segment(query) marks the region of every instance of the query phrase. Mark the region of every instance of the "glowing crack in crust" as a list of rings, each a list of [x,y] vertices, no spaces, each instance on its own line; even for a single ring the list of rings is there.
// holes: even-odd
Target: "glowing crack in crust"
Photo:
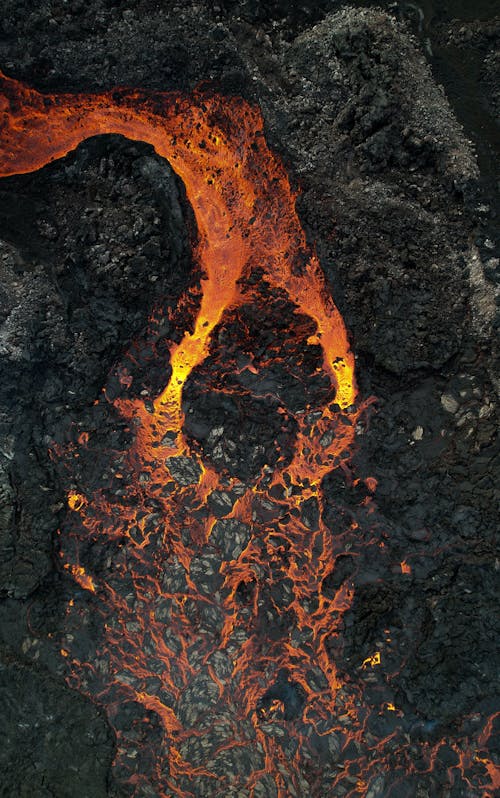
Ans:
[[[68,494],[71,522],[61,534],[61,564],[80,586],[99,597],[106,638],[96,664],[80,662],[68,643],[60,650],[75,674],[73,683],[105,706],[118,737],[117,762],[137,796],[248,796],[256,798],[382,794],[384,772],[394,759],[395,730],[380,741],[366,742],[366,715],[359,690],[342,682],[329,649],[340,633],[343,616],[352,603],[353,590],[347,579],[333,593],[324,587],[346,542],[326,526],[319,511],[316,525],[305,522],[302,510],[310,500],[322,511],[321,481],[334,468],[344,468],[352,448],[357,417],[354,363],[343,321],[327,290],[316,255],[308,249],[284,166],[266,145],[260,111],[242,100],[197,92],[191,96],[123,89],[97,94],[41,94],[1,75],[0,106],[2,117],[0,176],[31,172],[66,154],[88,137],[113,132],[151,144],[182,179],[197,222],[198,242],[195,257],[202,270],[201,298],[193,329],[170,345],[171,377],[150,408],[142,400],[118,399],[115,404],[134,432],[134,443],[118,464],[124,490],[115,506],[102,489],[87,496],[80,488]],[[226,313],[244,305],[251,295],[251,276],[258,270],[268,287],[287,296],[299,313],[313,320],[316,329],[305,345],[321,348],[322,374],[329,379],[330,396],[317,413],[297,413],[293,456],[287,464],[266,469],[251,487],[221,474],[194,451],[183,431],[182,394],[188,378],[208,357],[213,334]],[[117,720],[120,705],[133,700],[160,724],[158,747],[145,767],[135,766],[137,753]],[[96,547],[119,541],[112,578],[88,573],[78,551],[91,541]],[[274,611],[293,620],[294,631],[282,623],[277,634],[267,634],[264,595],[269,605],[272,585],[286,585],[287,605]],[[221,521],[207,507],[213,491],[234,497]],[[413,769],[407,743],[397,739],[402,751],[396,766],[401,775]],[[348,768],[341,757],[350,742],[356,745],[355,767]],[[364,671],[383,664],[379,651],[362,662]],[[431,769],[436,751],[429,745],[423,757]],[[381,711],[397,716],[395,704],[386,701]],[[356,535],[356,521],[346,524],[351,539]],[[193,510],[187,530],[182,508]],[[175,479],[176,470],[189,463],[188,471]],[[83,432],[78,444],[86,447],[90,436]],[[129,593],[116,589],[121,579]],[[249,600],[240,602],[242,585]],[[266,511],[276,516],[266,524]],[[370,493],[376,482],[366,479]]]

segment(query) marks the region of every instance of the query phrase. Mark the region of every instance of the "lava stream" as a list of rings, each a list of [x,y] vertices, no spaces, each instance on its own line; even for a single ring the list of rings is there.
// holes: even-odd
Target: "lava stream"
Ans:
[[[105,636],[94,661],[80,661],[69,640],[62,651],[71,664],[74,684],[105,706],[117,736],[116,774],[135,795],[191,798],[234,795],[261,798],[382,794],[384,773],[390,766],[400,780],[413,771],[407,743],[395,728],[379,741],[366,741],[366,722],[369,712],[360,688],[341,679],[331,652],[340,646],[343,616],[352,604],[353,591],[348,579],[333,591],[325,586],[347,544],[356,556],[357,525],[354,516],[333,532],[323,521],[322,479],[334,469],[346,469],[358,419],[353,358],[342,319],[327,290],[317,258],[308,247],[295,210],[295,198],[281,161],[266,147],[261,112],[240,99],[199,92],[187,98],[177,94],[121,89],[99,94],[42,94],[2,75],[0,80],[2,120],[0,176],[31,172],[68,153],[87,137],[112,132],[151,144],[182,179],[195,216],[198,238],[195,257],[202,271],[201,299],[193,329],[169,346],[171,377],[150,408],[141,400],[122,397],[114,403],[134,434],[131,449],[116,453],[115,473],[123,485],[116,501],[103,489],[83,485],[69,493],[70,520],[61,533],[61,564],[83,588],[95,594]],[[216,330],[263,295],[292,303],[297,321],[306,317],[312,331],[300,345],[319,356],[318,372],[328,383],[325,400],[288,414],[294,433],[292,456],[278,455],[273,466],[267,462],[251,483],[217,467],[186,434],[182,400],[187,382],[217,350]],[[115,551],[112,566],[88,566],[84,556],[90,545],[94,552]],[[227,382],[208,376],[208,391],[228,393]],[[436,753],[429,745],[421,754],[430,770]],[[88,443],[88,434],[79,442],[83,452]],[[380,657],[365,666],[380,665]],[[396,711],[389,702],[384,712]]]

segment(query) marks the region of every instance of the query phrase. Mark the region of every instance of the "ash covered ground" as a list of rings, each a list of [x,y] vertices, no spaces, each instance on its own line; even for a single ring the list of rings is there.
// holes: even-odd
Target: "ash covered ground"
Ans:
[[[497,416],[498,361],[495,349],[497,257],[494,241],[497,222],[493,185],[498,25],[485,2],[475,17],[461,4],[387,4],[384,10],[327,1],[290,11],[288,3],[159,4],[147,2],[47,2],[36,7],[3,0],[0,66],[7,74],[47,91],[91,91],[121,85],[188,91],[202,81],[211,81],[221,93],[238,94],[262,107],[269,143],[283,158],[293,182],[302,190],[297,207],[310,242],[314,243],[353,341],[360,395],[378,398],[359,430],[353,471],[378,480],[376,533],[384,542],[383,553],[343,557],[330,586],[332,591],[350,579],[356,587],[354,604],[345,617],[344,648],[335,654],[345,673],[357,673],[374,693],[387,683],[383,669],[359,670],[376,649],[395,667],[390,681],[415,743],[447,733],[466,740],[495,709],[497,666],[495,653]],[[121,391],[111,368],[142,334],[152,307],[176,308],[180,295],[191,286],[193,299],[153,330],[155,353],[194,316],[199,276],[190,257],[194,223],[179,180],[150,147],[111,136],[89,140],[64,159],[32,174],[0,181],[0,369],[0,437],[0,659],[2,796],[94,798],[123,794],[111,769],[115,739],[102,711],[65,684],[66,669],[58,645],[68,600],[87,601],[71,578],[57,569],[57,532],[67,514],[64,478],[47,453],[54,444],[66,445],[82,429],[102,438],[102,455],[92,466],[105,471],[106,451],[126,448],[126,435],[108,403],[101,401],[103,385],[110,399]],[[255,403],[242,426],[235,410],[204,390],[204,373],[201,367],[186,388],[187,429],[208,457],[245,481],[267,460],[277,430],[257,422],[268,414],[264,398]],[[169,368],[144,345],[135,357],[134,389],[147,400],[163,387]],[[362,498],[334,473],[324,483],[326,521],[357,511]],[[434,779],[422,774],[409,787],[417,797],[483,795],[460,784],[453,792],[440,769]],[[296,410],[309,398],[304,383],[273,371],[265,377],[283,386],[289,406]],[[273,332],[271,316],[255,333],[266,349]],[[90,619],[82,646],[91,649],[93,632]],[[389,782],[379,782],[374,797],[389,794]]]

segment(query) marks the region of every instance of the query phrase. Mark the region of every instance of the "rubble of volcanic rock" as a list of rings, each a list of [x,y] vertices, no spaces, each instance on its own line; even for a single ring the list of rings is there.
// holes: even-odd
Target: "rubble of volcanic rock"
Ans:
[[[322,504],[299,497],[300,522],[313,533],[324,522],[344,547],[320,592],[329,599],[348,586],[355,598],[325,645],[345,684],[335,698],[336,731],[303,719],[304,688],[289,674],[269,667],[267,692],[255,708],[263,734],[280,746],[286,795],[326,794],[333,779],[338,797],[358,794],[356,764],[363,751],[385,744],[386,772],[374,774],[364,792],[369,798],[483,797],[480,757],[495,759],[493,732],[482,738],[483,721],[495,712],[495,565],[498,362],[491,343],[496,327],[494,222],[474,153],[409,28],[387,13],[334,2],[307,4],[295,17],[285,3],[169,3],[48,2],[36,8],[8,0],[3,8],[0,69],[44,91],[89,91],[123,85],[189,90],[210,79],[221,93],[238,94],[262,107],[268,140],[300,187],[298,213],[316,249],[352,338],[361,398],[378,397],[357,425],[357,448],[348,470],[332,469],[321,485]],[[321,407],[326,397],[315,347],[300,345],[314,331],[280,295],[266,296],[258,320],[250,302],[223,318],[206,361],[193,371],[184,393],[185,428],[194,456],[171,455],[165,496],[177,496],[183,543],[195,550],[188,572],[176,558],[153,559],[163,516],[153,501],[131,535],[152,557],[163,594],[142,607],[129,577],[130,554],[118,539],[80,548],[81,563],[97,582],[105,579],[121,598],[125,629],[144,647],[152,672],[138,683],[126,657],[111,690],[106,677],[116,665],[100,648],[105,624],[97,598],[58,566],[58,530],[68,523],[66,497],[75,484],[99,491],[114,509],[127,506],[131,487],[119,470],[135,434],[110,403],[123,396],[140,398],[148,408],[169,377],[168,345],[193,324],[201,275],[193,268],[191,250],[197,236],[181,182],[149,146],[105,135],[81,144],[75,152],[33,174],[6,178],[0,182],[0,690],[3,696],[1,768],[5,798],[159,796],[148,782],[131,793],[128,780],[154,771],[153,751],[167,746],[157,713],[130,699],[129,688],[148,691],[196,733],[181,743],[181,756],[210,773],[182,779],[178,788],[201,798],[214,795],[214,775],[222,780],[224,795],[248,798],[242,784],[263,769],[264,756],[248,724],[219,702],[220,688],[235,679],[232,660],[245,644],[245,625],[260,585],[260,621],[272,643],[289,633],[293,646],[308,646],[289,609],[294,585],[274,580],[272,566],[237,584],[238,621],[224,649],[217,649],[224,622],[217,597],[223,589],[224,563],[241,556],[263,525],[272,527],[276,548],[286,519],[281,494],[252,503],[250,524],[231,517],[238,498],[272,466],[290,463],[297,429],[295,415]],[[495,108],[493,28],[479,24],[440,26],[435,41],[482,53],[481,87],[490,108]],[[164,641],[197,675],[171,695],[155,672],[157,642],[143,634],[142,622],[150,609],[164,629]],[[185,600],[187,622],[216,648],[206,662],[195,644],[184,653],[170,623],[172,606],[165,594],[187,591],[190,579],[199,596]],[[194,497],[204,461],[223,473],[225,482],[198,507]],[[456,763],[474,739],[478,761],[466,787]],[[266,772],[256,778],[252,798],[277,797],[276,783]],[[443,739],[431,773],[420,762],[421,751]],[[73,688],[88,696],[107,689],[111,718]],[[195,530],[211,513],[215,520],[208,545],[198,542]],[[293,781],[288,765],[296,756],[298,738],[310,741],[300,748],[302,780]],[[306,675],[310,689],[324,691],[324,673],[313,664]],[[90,665],[79,683],[71,679],[70,658]],[[359,698],[368,709],[354,721],[349,709]],[[368,477],[378,480],[375,496],[367,486]],[[192,302],[178,304],[188,287]],[[415,765],[405,778],[405,757]]]

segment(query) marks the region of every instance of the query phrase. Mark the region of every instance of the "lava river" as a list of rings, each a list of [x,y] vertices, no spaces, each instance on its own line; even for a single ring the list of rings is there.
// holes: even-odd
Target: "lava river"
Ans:
[[[355,560],[361,539],[355,514],[339,513],[338,526],[325,521],[322,480],[336,469],[363,489],[360,511],[368,518],[373,511],[374,480],[355,480],[348,466],[361,409],[356,402],[354,363],[344,323],[328,292],[316,254],[308,249],[284,166],[266,145],[260,111],[242,100],[201,92],[188,96],[123,88],[100,94],[41,94],[9,78],[1,77],[0,176],[31,172],[63,156],[88,137],[110,132],[151,144],[181,178],[198,227],[195,258],[202,276],[194,321],[168,344],[164,389],[150,401],[126,395],[131,380],[123,363],[117,370],[123,390],[113,402],[130,435],[130,445],[109,455],[116,491],[79,483],[68,492],[69,516],[59,535],[61,567],[87,592],[103,628],[91,655],[82,655],[77,634],[83,611],[71,600],[61,652],[68,665],[70,683],[102,705],[118,737],[114,774],[127,795],[196,798],[215,795],[260,798],[294,796],[414,796],[422,779],[439,768],[454,795],[492,795],[493,765],[449,739],[412,741],[392,700],[373,705],[357,675],[347,676],[337,667],[335,652],[342,649],[343,617],[354,601],[351,580],[335,580],[336,563],[349,550]],[[210,429],[201,443],[184,407],[187,387],[195,381],[204,395],[238,402],[275,430],[272,447],[242,454],[254,463],[240,471],[224,460],[224,425]],[[293,362],[306,387],[304,407],[291,406],[268,376]],[[289,332],[256,347],[261,321],[274,313],[286,319]],[[90,436],[84,430],[72,452],[60,450],[60,457],[84,456]],[[371,714],[387,719],[380,734],[367,729]],[[363,663],[363,671],[380,666],[379,652]],[[384,546],[375,532],[364,548]],[[474,750],[479,751],[490,730],[486,727]],[[153,330],[162,310],[149,322]]]

